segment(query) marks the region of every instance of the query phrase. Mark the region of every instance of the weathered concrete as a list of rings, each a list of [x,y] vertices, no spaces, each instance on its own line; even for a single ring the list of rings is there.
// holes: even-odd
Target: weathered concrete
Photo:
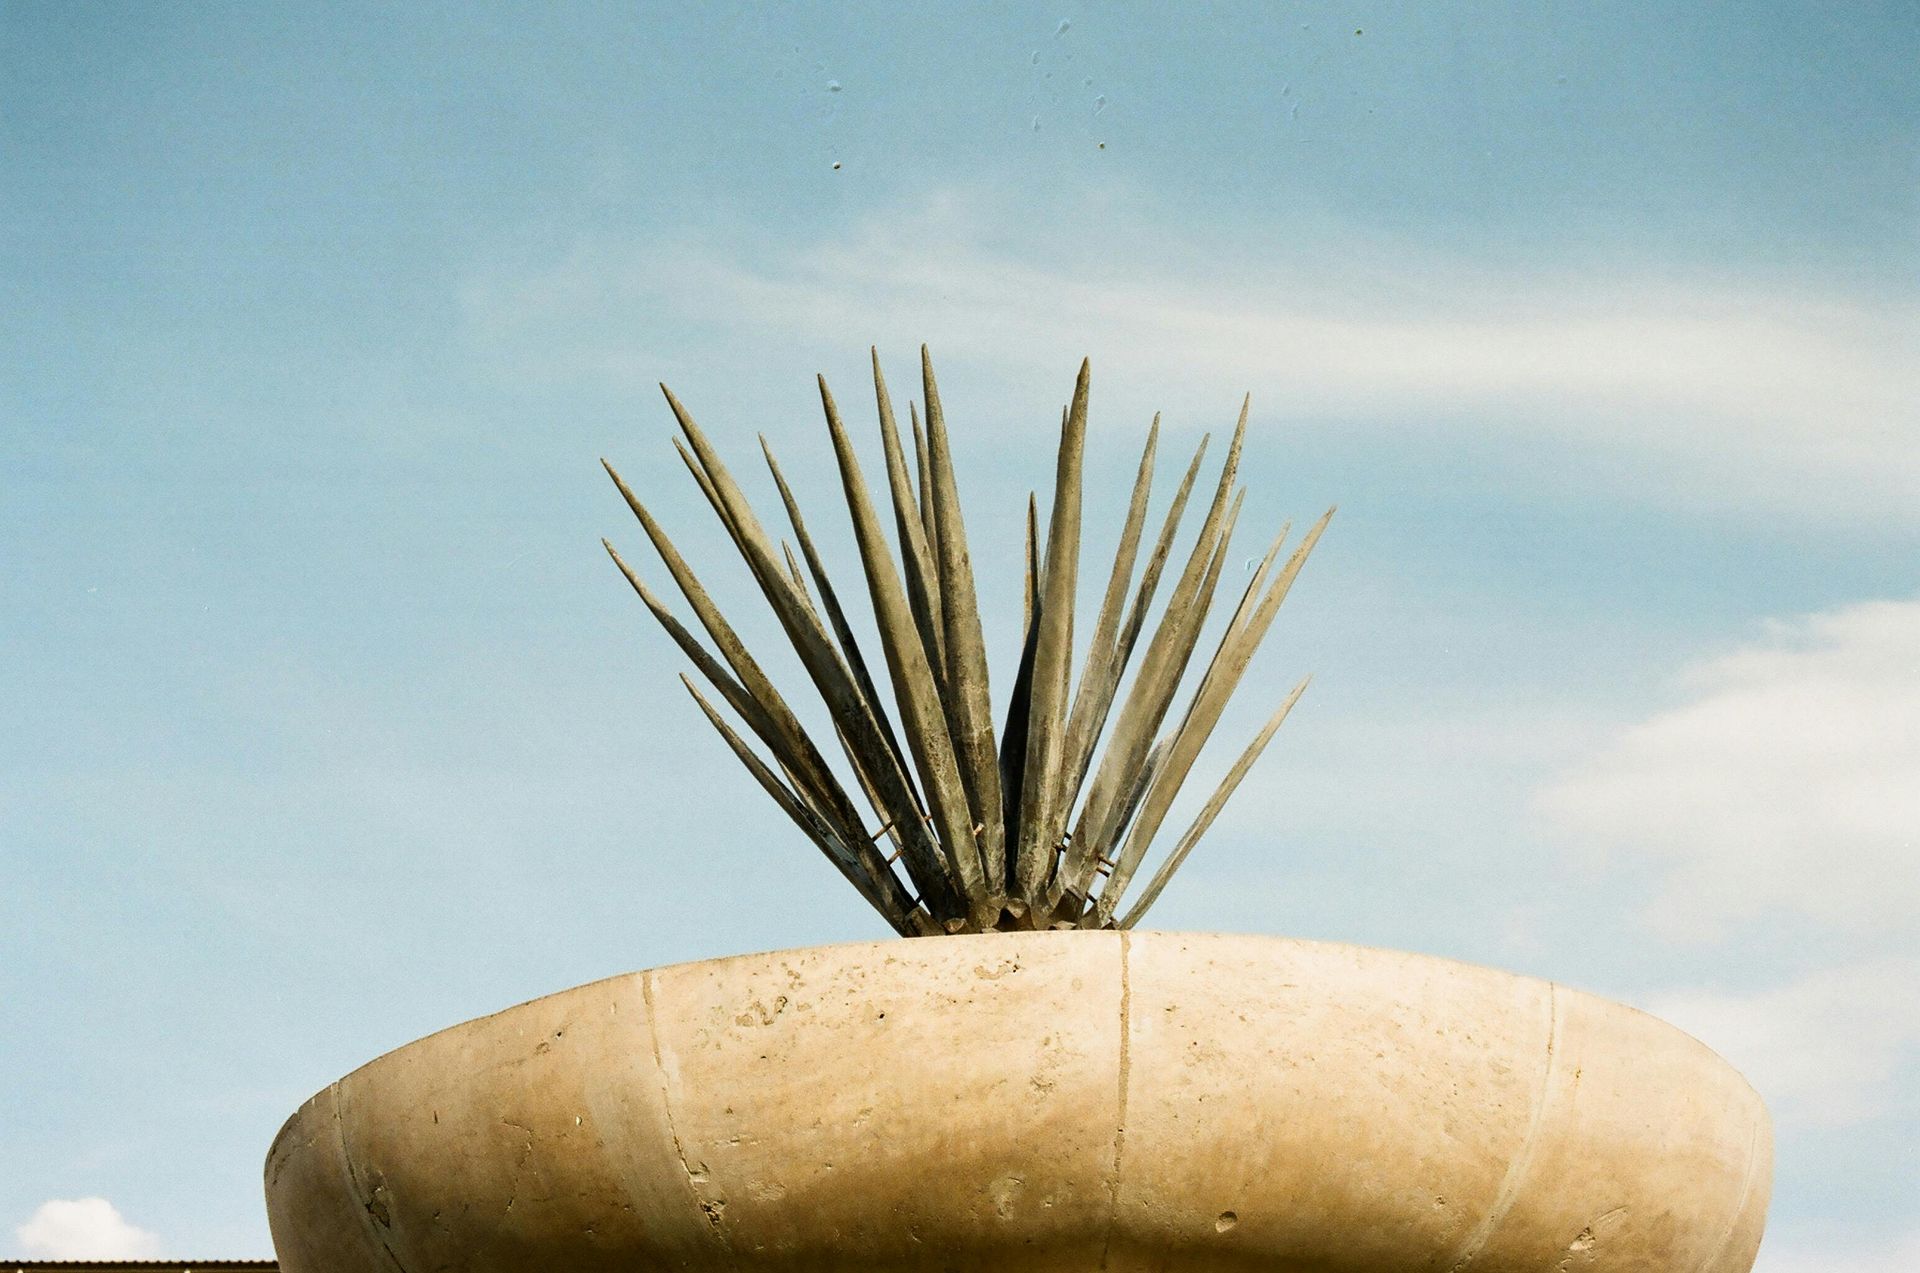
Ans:
[[[1272,1269],[1303,1273],[1746,1273],[1760,1241],[1772,1164],[1768,1118],[1756,1094],[1706,1047],[1645,1014],[1540,981],[1425,957],[1318,943],[1232,936],[1080,932],[991,935],[829,947],[683,965],[607,979],[445,1031],[383,1057],[314,1097],[286,1125],[268,1157],[267,1194],[274,1241],[287,1273],[694,1269]]]

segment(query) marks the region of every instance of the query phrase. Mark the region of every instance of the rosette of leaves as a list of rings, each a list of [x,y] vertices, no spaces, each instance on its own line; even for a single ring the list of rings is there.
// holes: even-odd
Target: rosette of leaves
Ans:
[[[878,636],[861,644],[794,494],[763,437],[760,444],[793,537],[779,540],[760,520],[720,454],[673,392],[661,386],[683,436],[674,446],[751,572],[827,710],[846,768],[838,770],[745,645],[655,517],[610,464],[605,467],[653,545],[705,638],[683,623],[608,542],[613,561],[709,689],[681,676],[702,712],[759,785],[856,890],[903,936],[1040,928],[1129,928],[1139,921],[1203,835],[1305,689],[1304,679],[1287,694],[1123,913],[1120,904],[1142,869],[1178,793],[1333,510],[1328,510],[1281,563],[1285,527],[1260,559],[1181,710],[1174,711],[1228,560],[1244,491],[1236,483],[1248,412],[1245,403],[1199,525],[1151,631],[1148,626],[1210,441],[1203,437],[1149,543],[1145,536],[1160,424],[1153,420],[1078,677],[1071,666],[1082,537],[1082,474],[1090,371],[1083,361],[1061,428],[1050,510],[1043,534],[1034,499],[1028,501],[1024,620],[1006,720],[992,721],[988,661],[947,426],[930,359],[920,351],[925,417],[910,403],[910,457],[877,357],[872,360],[886,495],[876,500],[824,378],[818,386]]]

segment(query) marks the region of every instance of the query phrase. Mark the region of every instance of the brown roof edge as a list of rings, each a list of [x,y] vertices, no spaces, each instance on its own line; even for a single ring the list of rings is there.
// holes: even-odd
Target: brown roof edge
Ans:
[[[20,1260],[0,1260],[0,1273],[34,1273],[41,1270],[57,1270],[61,1273],[90,1273],[125,1270],[143,1270],[149,1273],[219,1273],[226,1270],[253,1270],[259,1273],[269,1273],[279,1268],[275,1260],[58,1260],[50,1261]]]

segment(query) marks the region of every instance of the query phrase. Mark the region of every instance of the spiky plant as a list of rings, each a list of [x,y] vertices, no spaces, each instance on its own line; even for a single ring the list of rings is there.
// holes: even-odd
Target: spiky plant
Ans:
[[[1081,480],[1090,367],[1083,361],[1062,425],[1049,524],[1043,541],[1033,498],[1027,508],[1025,620],[1006,722],[995,738],[985,646],[944,414],[927,350],[920,350],[926,425],[909,404],[915,471],[911,472],[876,351],[872,367],[895,535],[891,542],[824,378],[818,384],[900,722],[897,729],[791,490],[763,436],[760,443],[800,551],[768,534],[710,441],[671,391],[661,386],[686,441],[674,446],[747,564],[828,709],[843,753],[878,821],[870,821],[648,509],[609,463],[604,465],[711,641],[711,649],[678,620],[607,541],[606,549],[648,609],[772,760],[769,764],[686,675],[681,678],[710,722],[765,791],[841,873],[904,936],[1008,929],[1133,927],[1157,898],[1300,697],[1307,681],[1294,687],[1229,771],[1127,912],[1117,912],[1190,769],[1333,511],[1329,509],[1275,574],[1284,526],[1249,582],[1183,712],[1163,731],[1227,562],[1243,493],[1235,484],[1248,413],[1245,402],[1202,525],[1124,696],[1117,692],[1134,657],[1209,439],[1200,441],[1129,597],[1145,524],[1160,422],[1154,417],[1077,689],[1069,676],[1081,534]]]

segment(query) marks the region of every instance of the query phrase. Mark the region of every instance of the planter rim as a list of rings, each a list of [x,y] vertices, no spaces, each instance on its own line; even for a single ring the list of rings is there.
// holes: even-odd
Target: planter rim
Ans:
[[[556,1266],[592,1273],[642,1267],[806,1273],[835,1268],[1013,1271],[1294,1266],[1336,1273],[1529,1273],[1574,1259],[1591,1273],[1748,1273],[1764,1226],[1771,1172],[1771,1123],[1754,1088],[1700,1041],[1642,1011],[1541,978],[1437,956],[1313,939],[1142,930],[976,934],[923,941],[887,939],[741,954],[617,974],[454,1025],[383,1054],[315,1094],[282,1128],[267,1159],[268,1212],[285,1273],[391,1273],[393,1266],[513,1273]]]
[[[481,1022],[491,1021],[555,997],[611,984],[635,977],[707,965],[717,965],[822,952],[888,948],[932,942],[987,943],[1041,939],[1071,941],[1113,940],[1122,934],[1117,930],[1075,930],[973,933],[916,938],[891,937],[848,940],[729,954],[674,962],[613,973],[531,997],[433,1030],[385,1050],[347,1072],[327,1087],[352,1079],[416,1045]],[[1128,938],[1217,939],[1283,943],[1304,947],[1406,958],[1555,988],[1559,992],[1585,996],[1652,1021],[1687,1038],[1718,1056],[1718,1052],[1697,1036],[1632,1003],[1558,980],[1446,955],[1329,938],[1311,938],[1272,933],[1248,933],[1174,929],[1141,928],[1125,931]],[[1764,1099],[1742,1073],[1738,1076],[1759,1099]]]

